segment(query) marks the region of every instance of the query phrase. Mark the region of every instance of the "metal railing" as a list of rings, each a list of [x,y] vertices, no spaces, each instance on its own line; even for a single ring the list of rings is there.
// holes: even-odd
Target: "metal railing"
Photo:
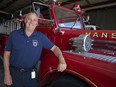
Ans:
[[[5,34],[9,35],[12,31],[17,30],[21,28],[21,21],[18,19],[14,19],[12,20],[8,20],[0,24],[0,32],[1,34]]]

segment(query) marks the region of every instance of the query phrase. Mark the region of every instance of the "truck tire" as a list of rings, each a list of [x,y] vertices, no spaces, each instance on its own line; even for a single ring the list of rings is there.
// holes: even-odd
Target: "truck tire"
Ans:
[[[50,84],[49,87],[90,87],[88,84],[79,79],[72,76],[64,76],[61,78],[57,79]]]

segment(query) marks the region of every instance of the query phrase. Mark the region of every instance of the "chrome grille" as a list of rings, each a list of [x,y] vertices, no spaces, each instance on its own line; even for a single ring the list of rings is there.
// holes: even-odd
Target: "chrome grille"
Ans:
[[[64,51],[72,54],[78,55],[89,58],[91,58],[104,61],[114,63],[116,64],[116,57],[112,56],[105,55],[92,53],[84,52],[83,53],[79,52],[68,51]]]

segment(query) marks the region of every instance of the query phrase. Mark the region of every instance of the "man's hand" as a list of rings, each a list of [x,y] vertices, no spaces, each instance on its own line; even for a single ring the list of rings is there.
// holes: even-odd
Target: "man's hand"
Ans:
[[[61,51],[58,47],[54,45],[51,49],[56,56],[57,56],[59,60],[58,67],[57,68],[59,72],[63,72],[67,67],[67,65]]]
[[[57,68],[59,72],[63,72],[65,69],[66,71],[67,65],[63,57],[60,61],[59,59],[59,63]]]
[[[10,74],[5,74],[4,79],[4,84],[9,86],[12,85],[12,79]]]

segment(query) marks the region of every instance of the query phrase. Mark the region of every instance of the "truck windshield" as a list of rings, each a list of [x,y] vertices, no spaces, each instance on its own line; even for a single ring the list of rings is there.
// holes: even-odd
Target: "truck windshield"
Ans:
[[[54,8],[55,13],[57,21],[59,27],[64,28],[68,28],[73,29],[71,28],[77,29],[81,29],[81,24],[79,15],[72,12],[68,10],[59,8],[55,7],[57,8]]]
[[[50,10],[50,6],[48,5],[37,2],[35,2],[32,4],[33,6],[34,11],[38,14],[39,20],[38,18],[39,22],[38,20],[39,24],[38,26],[45,26],[43,27],[53,26],[53,20],[51,20]]]

